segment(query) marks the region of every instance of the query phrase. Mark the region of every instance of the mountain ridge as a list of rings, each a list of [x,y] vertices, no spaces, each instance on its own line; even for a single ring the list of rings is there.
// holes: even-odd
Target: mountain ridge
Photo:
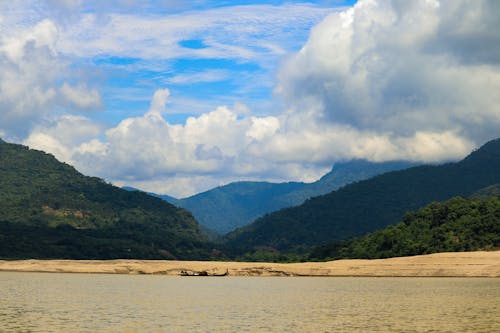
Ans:
[[[347,185],[331,193],[313,198],[298,206],[284,209],[264,216],[247,226],[236,230],[226,236],[226,245],[244,251],[250,251],[258,247],[269,247],[284,251],[360,236],[398,222],[406,211],[418,209],[433,201],[443,201],[455,196],[467,196],[483,187],[500,182],[500,138],[485,144],[460,161],[436,166],[425,165],[387,173],[362,181]]]
[[[163,195],[146,192],[152,195],[161,198],[171,203],[188,210],[192,213],[200,224],[219,233],[225,233],[250,223],[260,216],[283,208],[297,205],[314,196],[328,193],[351,182],[369,178],[375,175],[390,171],[407,168],[415,165],[416,163],[404,161],[374,162],[363,160],[352,160],[347,162],[336,163],[331,171],[321,177],[318,181],[311,183],[295,182],[273,183],[268,182],[246,181],[234,182],[205,191],[186,198],[177,199],[167,195]]]

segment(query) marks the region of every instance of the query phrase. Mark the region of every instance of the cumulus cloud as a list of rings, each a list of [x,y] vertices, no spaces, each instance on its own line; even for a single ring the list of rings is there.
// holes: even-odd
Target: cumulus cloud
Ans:
[[[221,174],[232,169],[231,165],[238,159],[240,154],[254,138],[244,135],[254,124],[251,119],[237,119],[237,115],[226,107],[220,107],[213,111],[200,116],[188,118],[184,125],[172,125],[157,112],[161,100],[168,95],[168,90],[159,90],[154,95],[151,108],[143,117],[129,118],[121,121],[117,126],[106,131],[106,138],[104,142],[94,142],[106,147],[104,154],[97,156],[84,152],[75,158],[85,161],[87,159],[98,159],[102,167],[101,171],[111,178],[115,179],[126,178],[136,180],[150,179],[154,177],[169,176],[180,174]],[[87,165],[96,165],[90,161]]]
[[[168,89],[160,89],[156,91],[155,92],[152,99],[149,112],[151,114],[160,114],[165,111],[165,109],[168,99],[170,92]]]
[[[352,127],[362,133],[376,132],[389,139],[387,144],[397,144],[412,138],[417,142],[430,142],[421,138],[428,137],[433,142],[441,142],[438,146],[449,145],[457,157],[463,153],[462,147],[481,143],[498,135],[500,124],[500,74],[499,59],[500,31],[495,27],[500,18],[499,4],[495,1],[413,1],[368,0],[361,1],[349,10],[331,15],[313,29],[308,41],[298,53],[288,60],[281,71],[277,91],[287,103],[291,113],[307,113],[318,122]],[[420,152],[423,160],[452,157],[446,147],[441,154]],[[343,144],[336,140],[333,145]]]
[[[65,60],[60,57],[56,47],[59,34],[56,24],[47,18],[32,25],[15,29],[5,29],[0,36],[0,96],[0,131],[9,137],[17,139],[25,137],[33,128],[38,123],[48,117],[54,116],[58,108],[92,109],[101,106],[101,98],[99,92],[94,89],[88,89],[85,84],[77,84],[75,87],[63,82],[72,78]]]
[[[63,115],[42,125],[37,125],[23,143],[33,148],[49,152],[55,155],[59,160],[70,163],[74,163],[73,156],[75,152],[85,148],[88,144],[87,142],[92,140],[101,134],[102,130],[101,126],[95,123],[86,117],[71,115]],[[79,147],[83,144],[83,148]]]
[[[311,164],[315,166],[324,166],[331,165],[340,160],[349,160],[355,158],[379,162],[391,160],[405,160],[435,163],[448,160],[455,160],[464,156],[474,147],[473,143],[460,137],[452,131],[439,132],[425,131],[420,131],[408,136],[402,136],[376,131],[361,130],[351,126],[336,124],[303,123],[300,128],[296,127],[289,127],[280,131],[268,139],[265,145],[251,147],[252,154],[259,157],[281,163],[292,163]]]
[[[65,82],[60,89],[60,92],[63,98],[71,105],[80,109],[86,110],[87,109],[96,109],[102,107],[102,101],[101,96],[97,89],[89,89],[86,85],[82,84],[76,86],[72,86]]]
[[[9,133],[14,128],[22,127],[23,123],[31,124],[51,106],[57,93],[52,83],[58,75],[61,68],[60,64],[55,60],[55,53],[54,46],[57,35],[57,29],[53,23],[47,20],[39,23],[30,28],[11,35],[5,34],[0,35],[0,81],[0,130]],[[24,134],[27,128],[23,128],[24,132],[20,130],[12,134]]]
[[[90,119],[80,116],[63,116],[43,126],[36,127],[24,142],[31,147],[51,152],[59,159],[73,164],[81,171],[88,174],[99,175],[120,184],[127,183],[151,190],[168,189],[170,194],[181,196],[192,194],[200,190],[205,190],[222,183],[243,178],[248,179],[287,180],[297,177],[304,180],[317,177],[327,170],[323,167],[304,166],[296,161],[286,162],[270,159],[268,155],[257,154],[255,148],[266,145],[280,129],[280,120],[274,117],[239,116],[236,111],[223,106],[200,116],[188,118],[184,124],[170,124],[162,114],[169,115],[165,107],[170,93],[168,89],[159,89],[153,95],[150,108],[143,116],[124,119],[116,126],[104,130]]]

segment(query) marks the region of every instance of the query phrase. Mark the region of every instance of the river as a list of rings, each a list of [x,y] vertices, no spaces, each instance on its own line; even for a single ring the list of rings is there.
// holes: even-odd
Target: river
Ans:
[[[500,279],[488,278],[289,278],[272,277],[262,278],[240,277],[188,277],[129,275],[33,273],[0,272],[0,332],[333,332],[500,332]]]

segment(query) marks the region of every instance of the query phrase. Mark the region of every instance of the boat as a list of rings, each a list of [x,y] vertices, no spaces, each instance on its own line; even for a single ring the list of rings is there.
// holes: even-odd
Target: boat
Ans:
[[[228,274],[228,270],[225,272],[221,274],[215,274],[217,273],[210,274],[206,271],[191,271],[181,270],[180,274],[178,275],[183,276],[211,276],[215,277],[220,276],[227,276]]]

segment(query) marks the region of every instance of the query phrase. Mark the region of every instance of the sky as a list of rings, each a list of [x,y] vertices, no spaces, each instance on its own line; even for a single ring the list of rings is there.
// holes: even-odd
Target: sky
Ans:
[[[378,0],[342,1],[213,1],[51,0],[41,1],[0,1],[0,137],[7,141],[24,144],[50,153],[87,175],[97,176],[119,186],[127,185],[153,192],[183,197],[238,180],[275,181],[314,181],[330,170],[336,162],[362,158],[372,161],[408,160],[431,164],[461,159],[478,146],[500,135],[500,1]]]

